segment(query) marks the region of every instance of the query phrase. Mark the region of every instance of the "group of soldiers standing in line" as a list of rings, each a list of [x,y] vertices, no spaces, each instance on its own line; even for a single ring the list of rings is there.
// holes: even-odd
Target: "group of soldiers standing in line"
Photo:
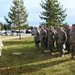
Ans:
[[[47,27],[45,26],[39,26],[39,28],[35,27],[34,28],[34,40],[36,49],[42,51],[42,53],[45,53],[45,49],[48,48],[50,50],[50,54],[51,56],[54,51],[55,47],[55,45],[58,50],[60,54],[60,57],[63,57],[64,55],[64,48],[65,44],[66,46],[67,53],[71,53],[71,56],[73,57],[70,57],[74,59],[75,57],[75,24],[73,24],[71,28],[69,25],[65,25],[67,26],[64,28],[60,27],[60,26],[56,28],[58,29],[56,29],[52,26]],[[41,43],[41,50],[39,47],[39,43]]]

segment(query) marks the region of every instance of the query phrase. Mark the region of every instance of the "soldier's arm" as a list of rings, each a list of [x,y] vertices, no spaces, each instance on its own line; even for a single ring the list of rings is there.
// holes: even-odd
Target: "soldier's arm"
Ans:
[[[47,32],[44,28],[44,31],[47,38]]]
[[[58,34],[56,33],[55,38],[57,41],[58,37]]]
[[[67,41],[67,36],[66,32],[64,32],[65,36],[65,44]]]

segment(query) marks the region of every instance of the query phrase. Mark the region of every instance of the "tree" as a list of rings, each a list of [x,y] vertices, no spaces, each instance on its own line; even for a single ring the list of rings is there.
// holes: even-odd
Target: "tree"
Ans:
[[[3,30],[4,28],[4,26],[2,22],[0,22],[0,30]]]
[[[21,40],[21,35],[20,32],[21,26],[25,25],[25,24],[27,21],[28,13],[27,15],[26,7],[24,7],[24,3],[23,0],[13,0],[13,4],[10,9],[10,12],[8,14],[9,19],[6,17],[4,17],[8,24],[14,25],[14,26],[19,28],[19,35],[20,37],[19,37]]]
[[[41,12],[40,18],[45,20],[46,23],[44,24],[49,25],[55,26],[55,27],[59,25],[63,25],[64,23],[65,17],[66,19],[67,14],[65,14],[66,9],[64,10],[63,11],[63,6],[59,4],[61,3],[57,1],[59,0],[45,0],[45,2],[41,1],[40,6],[41,4],[41,7],[45,10]]]
[[[8,18],[4,16],[5,19],[7,23],[9,31],[10,29],[11,31],[11,26],[12,22],[7,19]]]

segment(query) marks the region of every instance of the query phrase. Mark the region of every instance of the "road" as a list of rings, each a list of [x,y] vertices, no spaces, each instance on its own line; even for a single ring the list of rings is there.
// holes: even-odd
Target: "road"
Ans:
[[[2,41],[7,40],[18,38],[20,37],[18,36],[13,36],[11,37],[6,38],[2,38],[1,37]],[[27,37],[32,35],[30,34],[24,34],[26,35],[21,35],[21,37]]]

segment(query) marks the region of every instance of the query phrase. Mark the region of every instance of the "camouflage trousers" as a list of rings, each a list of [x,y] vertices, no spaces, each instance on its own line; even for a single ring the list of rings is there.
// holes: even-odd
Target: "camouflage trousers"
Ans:
[[[59,52],[60,52],[60,56],[62,56],[64,53],[63,47],[63,43],[57,43]]]
[[[68,42],[66,42],[66,48],[68,53],[70,53],[70,43]]]
[[[75,44],[70,44],[70,49],[72,57],[75,56]]]
[[[55,41],[49,41],[49,48],[51,55],[54,49],[54,44],[53,46],[54,42]]]
[[[35,40],[35,46],[38,51],[39,49],[39,45],[40,41],[38,40],[39,41]]]
[[[42,40],[40,41],[41,43],[42,52],[44,53],[45,47],[45,41]]]

